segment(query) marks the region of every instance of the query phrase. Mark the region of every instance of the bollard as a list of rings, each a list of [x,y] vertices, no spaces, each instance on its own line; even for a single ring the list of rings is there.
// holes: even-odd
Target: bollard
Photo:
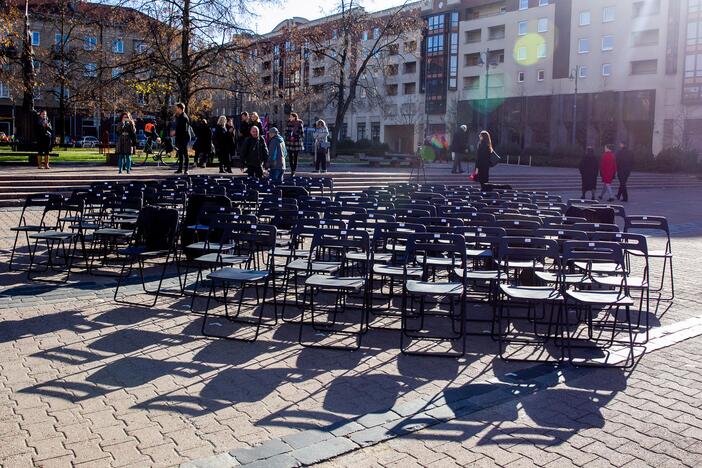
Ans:
[[[529,159],[529,166],[532,167],[532,157],[530,154]]]
[[[508,153],[507,158],[506,164],[509,165],[510,163],[510,156]]]
[[[521,163],[521,155],[519,155],[518,158],[517,165],[520,165]]]

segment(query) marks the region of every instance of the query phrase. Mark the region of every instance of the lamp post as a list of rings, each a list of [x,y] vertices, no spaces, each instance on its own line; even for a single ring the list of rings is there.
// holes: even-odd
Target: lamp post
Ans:
[[[489,72],[491,66],[495,67],[498,64],[490,62],[490,49],[488,48],[483,54],[482,52],[478,65],[485,65],[485,86],[484,109],[483,108],[484,116],[484,129],[487,129],[488,125],[488,116],[489,94],[489,79],[490,77]]]
[[[578,85],[578,81],[581,67],[577,64],[571,72],[569,79],[574,82],[573,112],[572,111],[573,120],[572,127],[571,144],[576,145],[577,116],[577,107]]]

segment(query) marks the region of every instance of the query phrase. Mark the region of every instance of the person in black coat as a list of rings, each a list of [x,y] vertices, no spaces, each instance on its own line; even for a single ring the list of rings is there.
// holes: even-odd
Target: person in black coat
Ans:
[[[581,175],[581,190],[582,194],[580,198],[585,199],[587,192],[591,192],[591,196],[592,200],[595,200],[595,194],[597,186],[597,180],[599,172],[599,162],[592,147],[587,147],[579,166],[579,171]]]
[[[252,126],[250,121],[248,112],[245,111],[241,113],[236,144],[236,149],[239,154],[239,158],[241,159],[241,156],[244,142],[250,137],[250,130]]]
[[[616,155],[617,167],[617,174],[619,181],[619,188],[616,198],[628,203],[628,198],[627,181],[633,169],[634,161],[634,156],[632,151],[628,149],[626,142],[621,142],[620,145],[619,150]]]
[[[183,103],[177,103],[175,106],[175,131],[174,129],[175,144],[177,148],[178,166],[176,173],[183,173],[187,174],[189,169],[189,163],[188,148],[190,141],[190,120],[184,110],[185,107]]]
[[[38,113],[36,122],[37,130],[36,129],[38,147],[37,166],[38,169],[49,169],[49,155],[53,146],[53,130],[46,111],[44,110]]]
[[[465,159],[467,160],[468,134],[466,125],[461,125],[453,135],[449,149],[453,154],[453,164],[452,173],[463,173],[461,162]]]
[[[196,155],[197,166],[201,168],[205,168],[208,162],[210,155],[212,152],[212,131],[209,126],[208,121],[203,117],[198,124],[195,132],[196,136],[196,140],[194,144],[194,148]]]
[[[263,173],[262,164],[268,160],[269,155],[266,141],[260,133],[258,128],[254,126],[250,131],[250,136],[244,141],[241,152],[242,162],[247,172],[250,177],[263,178]]]
[[[481,188],[485,189],[485,185],[489,183],[491,162],[490,159],[493,149],[491,138],[489,133],[485,130],[480,132],[479,137],[479,142],[477,152],[476,168],[478,172],[477,179],[481,183]]]
[[[214,139],[215,152],[219,162],[219,172],[223,173],[227,172],[231,173],[231,162],[232,142],[230,134],[226,126],[227,124],[227,117],[223,115],[218,118],[217,124],[214,130],[213,141]]]

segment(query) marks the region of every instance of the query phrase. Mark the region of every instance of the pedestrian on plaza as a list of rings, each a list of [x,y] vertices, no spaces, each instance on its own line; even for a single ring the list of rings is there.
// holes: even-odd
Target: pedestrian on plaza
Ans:
[[[206,167],[212,153],[212,131],[209,126],[208,122],[206,118],[202,118],[198,123],[196,127],[195,134],[196,138],[193,149],[195,150],[197,167],[202,168]]]
[[[178,165],[177,174],[183,173],[187,175],[189,171],[189,161],[188,148],[191,138],[191,131],[190,120],[185,111],[185,105],[179,102],[175,104],[174,113],[175,111],[175,128],[173,134],[175,138],[175,144],[177,149]]]
[[[299,153],[304,151],[304,124],[296,112],[292,112],[289,117],[286,127],[285,134],[285,144],[290,160],[291,175],[294,177],[296,173],[298,162]]]
[[[488,182],[489,184],[491,163],[491,156],[493,152],[492,140],[489,132],[482,130],[479,135],[479,142],[477,150],[476,168],[477,172],[477,179],[483,190]]]
[[[328,151],[330,146],[328,139],[329,135],[329,131],[324,120],[321,119],[316,122],[313,137],[314,135],[315,153],[315,171],[318,172],[326,173],[329,155]]]
[[[161,140],[158,135],[157,130],[155,123],[151,122],[147,122],[144,127],[144,133],[146,137],[146,141],[144,147],[144,151],[147,157],[155,152],[153,146],[154,142],[160,144]]]
[[[617,171],[617,161],[611,145],[605,145],[605,151],[600,160],[600,175],[603,183],[603,187],[599,197],[601,201],[606,193],[608,196],[607,202],[611,202],[614,201],[614,195],[611,186]]]
[[[109,132],[107,128],[106,127],[103,131],[102,135],[101,148],[103,154],[108,155],[110,154],[110,136]]]
[[[286,167],[287,152],[286,143],[276,127],[272,127],[269,131],[268,154],[268,158],[266,162],[266,166],[269,171],[269,176],[272,181],[277,184],[282,184],[283,180],[283,175],[285,171]]]
[[[118,173],[121,174],[124,169],[128,175],[131,171],[132,161],[132,156],[135,152],[137,142],[136,137],[136,128],[129,112],[123,112],[120,117],[120,121],[116,131],[117,138],[115,151],[117,155]]]
[[[453,163],[452,174],[464,173],[461,163],[465,159],[468,165],[467,157],[468,149],[468,127],[465,125],[461,125],[452,136],[450,150],[452,154]]]
[[[259,135],[263,136],[264,134],[264,129],[260,118],[258,113],[253,111],[250,115],[250,121],[251,127],[257,127],[259,130]]]
[[[628,147],[627,142],[620,142],[619,150],[616,155],[617,170],[617,174],[619,182],[619,189],[616,198],[625,202],[628,202],[628,194],[627,185],[628,179],[633,169],[634,161],[634,154]]]
[[[250,137],[250,130],[252,126],[250,118],[248,112],[245,111],[240,114],[240,120],[237,137],[236,148],[240,160],[243,147],[244,142]]]
[[[226,116],[222,115],[217,119],[217,124],[214,130],[213,140],[216,154],[219,164],[219,172],[224,173],[226,172],[231,173],[231,163],[232,139],[227,127],[228,122]]]
[[[229,148],[229,165],[225,169],[227,173],[232,173],[232,167],[234,166],[236,158],[238,153],[237,149],[237,139],[238,139],[236,126],[235,126],[233,118],[228,118],[225,127],[227,131],[228,142]]]
[[[46,111],[42,109],[37,116],[37,140],[38,144],[37,169],[50,169],[49,160],[54,141],[53,130]]]
[[[268,160],[268,149],[265,140],[259,131],[258,127],[252,126],[250,130],[250,135],[246,140],[243,145],[241,154],[242,162],[249,177],[255,177],[260,179],[263,175],[262,165]]]
[[[593,147],[587,147],[579,165],[579,170],[581,177],[581,198],[585,199],[587,192],[591,192],[591,199],[596,200],[597,177],[599,172],[599,163],[595,155]]]

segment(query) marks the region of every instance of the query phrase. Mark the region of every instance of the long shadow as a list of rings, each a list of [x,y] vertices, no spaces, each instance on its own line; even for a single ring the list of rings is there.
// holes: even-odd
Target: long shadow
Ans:
[[[103,329],[106,325],[86,319],[81,311],[71,310],[57,313],[31,317],[30,318],[15,320],[5,320],[0,323],[0,342],[10,342],[23,338],[49,334],[63,330],[68,330],[78,333],[83,333]]]

